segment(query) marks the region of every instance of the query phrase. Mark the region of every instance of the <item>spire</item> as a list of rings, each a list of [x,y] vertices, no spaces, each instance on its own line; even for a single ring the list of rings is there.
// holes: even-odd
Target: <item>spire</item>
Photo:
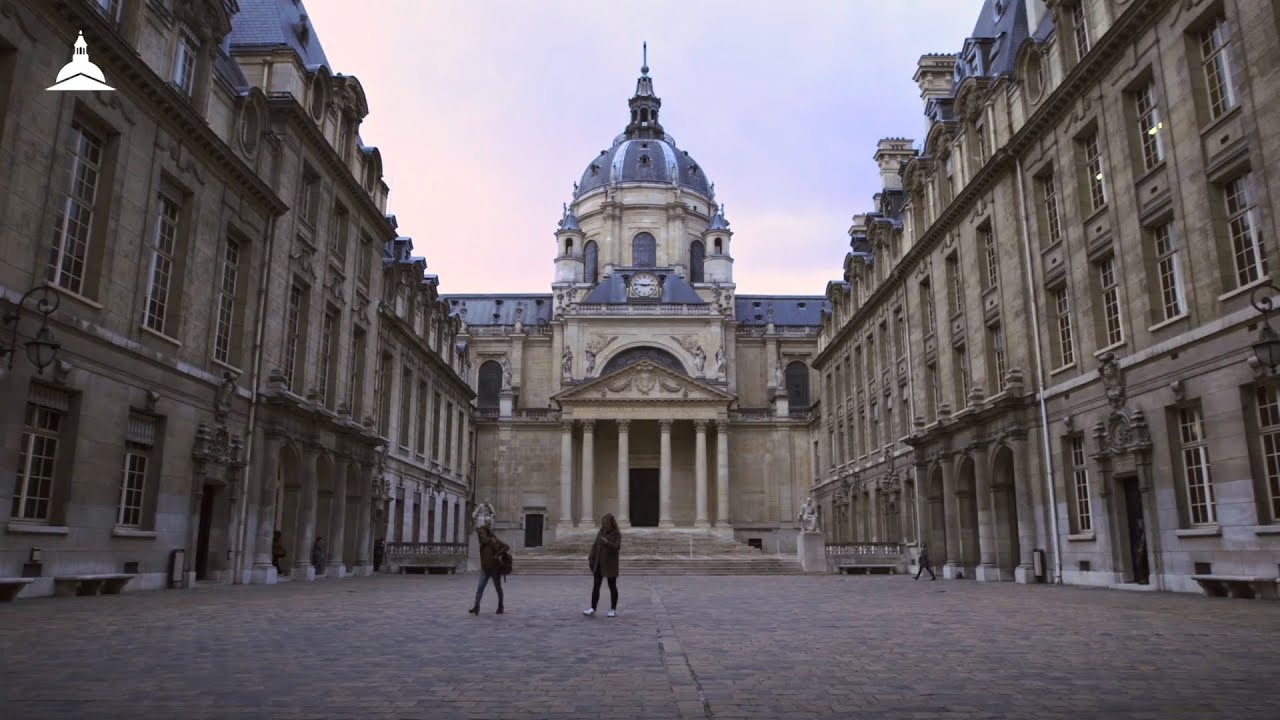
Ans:
[[[629,102],[631,113],[630,122],[625,131],[628,138],[662,138],[665,134],[657,119],[661,102],[654,93],[652,78],[648,77],[649,69],[647,62],[647,41],[642,44],[642,61],[641,74],[637,81],[635,93]]]

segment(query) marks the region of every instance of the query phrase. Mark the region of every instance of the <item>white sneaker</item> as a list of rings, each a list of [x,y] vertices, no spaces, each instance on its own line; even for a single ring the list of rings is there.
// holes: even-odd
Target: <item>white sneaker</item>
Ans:
[[[607,617],[612,618],[616,617],[617,615],[617,611],[610,609],[607,614]]]
[[[583,611],[583,615],[588,617],[593,616],[595,615],[595,611],[593,608],[589,608]]]

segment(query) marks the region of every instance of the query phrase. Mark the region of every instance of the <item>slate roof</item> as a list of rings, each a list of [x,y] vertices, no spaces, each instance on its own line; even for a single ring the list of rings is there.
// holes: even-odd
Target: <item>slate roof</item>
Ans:
[[[512,325],[516,322],[517,308],[524,307],[522,321],[527,325],[539,325],[549,323],[552,315],[552,294],[457,294],[443,297],[449,304],[451,314],[459,316],[471,325]]]
[[[669,269],[649,268],[615,268],[613,273],[604,277],[600,281],[581,302],[586,303],[627,303],[628,299],[622,275],[640,272],[650,272],[663,278],[662,296],[661,301],[665,303],[692,304],[706,304],[687,281]]]
[[[736,295],[735,300],[735,314],[739,324],[764,326],[768,323],[768,309],[773,308],[773,324],[791,326],[819,326],[821,322],[821,314],[824,309],[830,311],[830,306],[825,297],[821,296]]]
[[[306,13],[302,0],[239,0],[240,11],[232,19],[231,46],[271,47],[288,46],[297,53],[306,67],[323,66],[332,71],[315,31],[309,22],[305,44],[299,36],[298,28],[302,18]]]
[[[965,77],[972,75],[995,76],[1014,72],[1018,48],[1030,34],[1025,4],[1022,0],[985,0],[972,33],[957,57],[955,80],[957,84]],[[1002,11],[997,15],[997,9]]]
[[[670,135],[664,135],[663,139],[649,138],[628,138],[624,135],[619,137],[611,147],[592,160],[584,171],[578,186],[579,195],[613,182],[644,182],[673,184],[673,176],[678,184],[709,197],[713,196],[705,171],[687,152],[679,149]]]

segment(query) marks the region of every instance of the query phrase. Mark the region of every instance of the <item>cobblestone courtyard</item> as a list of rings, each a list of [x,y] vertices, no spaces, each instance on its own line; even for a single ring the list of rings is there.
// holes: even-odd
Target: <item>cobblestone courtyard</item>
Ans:
[[[467,615],[475,576],[386,576],[316,583],[151,592],[92,598],[23,600],[0,608],[0,705],[7,720],[69,718],[664,718],[993,718],[1171,717],[1276,718],[1280,713],[1275,681],[1280,654],[1280,604],[1103,590],[948,581],[914,582],[908,577],[622,577],[620,618],[583,618],[589,578],[515,576],[507,589],[507,614],[495,615],[496,598],[489,589],[481,617]]]

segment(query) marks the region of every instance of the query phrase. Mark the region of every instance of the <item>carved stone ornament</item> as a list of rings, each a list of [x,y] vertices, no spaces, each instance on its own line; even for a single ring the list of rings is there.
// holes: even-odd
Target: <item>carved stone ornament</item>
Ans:
[[[1114,352],[1108,352],[1099,358],[1099,375],[1103,383],[1107,399],[1112,408],[1117,411],[1124,407],[1126,400],[1126,392],[1123,374],[1118,357]]]
[[[214,416],[217,424],[224,425],[229,414],[232,402],[236,393],[236,386],[234,377],[231,372],[223,371],[223,381],[220,385],[215,397],[214,408]]]
[[[242,456],[243,443],[239,435],[230,433],[225,425],[210,426],[202,423],[198,426],[192,449],[192,457],[198,466],[214,465],[232,469],[243,467],[244,463]]]

